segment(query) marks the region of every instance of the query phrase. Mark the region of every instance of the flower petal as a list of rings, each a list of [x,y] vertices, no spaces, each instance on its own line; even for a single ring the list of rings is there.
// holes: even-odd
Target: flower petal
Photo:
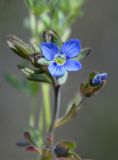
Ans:
[[[66,55],[67,55],[67,58],[72,58],[76,56],[80,53],[80,47],[81,49],[80,45],[80,41],[76,39],[72,39],[66,42],[62,45],[61,52]]]
[[[81,63],[76,60],[68,59],[70,60],[67,60],[64,66],[67,71],[76,71],[81,69],[82,67]]]
[[[59,65],[55,62],[51,62],[48,68],[48,69],[51,74],[51,75],[56,77],[64,75],[65,71],[66,71],[63,65]]]
[[[106,73],[102,73],[100,75],[99,73],[99,77],[102,79],[100,80],[106,80],[108,78],[108,74]]]
[[[47,42],[43,42],[43,44],[42,42],[40,46],[42,51],[42,52],[45,58],[49,60],[53,60],[55,55],[59,52],[58,46],[56,44]]]

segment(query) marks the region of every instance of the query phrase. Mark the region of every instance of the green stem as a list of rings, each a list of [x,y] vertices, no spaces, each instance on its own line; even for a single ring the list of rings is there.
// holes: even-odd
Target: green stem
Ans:
[[[31,110],[30,114],[31,112],[29,119],[29,123],[30,127],[35,127],[35,120],[36,116],[35,118],[36,112],[37,103],[35,102],[37,102],[36,97],[32,97],[32,103]]]
[[[44,131],[44,117],[45,119],[45,124],[46,130],[49,128],[51,119],[51,115],[50,108],[51,108],[50,106],[50,102],[49,93],[50,89],[49,85],[45,84],[42,84],[42,90],[43,104],[43,109],[42,107],[39,115],[39,124],[37,125],[39,125],[38,129],[39,127],[39,132],[40,136],[39,143],[40,146],[43,145],[43,139],[44,137],[43,138],[44,133],[43,135]]]
[[[44,111],[42,107],[39,115],[39,125],[38,123],[39,127],[38,125],[39,133],[39,146],[42,146],[43,144],[43,138],[44,124],[44,119],[43,114],[44,116]]]
[[[37,32],[36,27],[36,17],[30,12],[29,11],[30,19],[30,24],[32,36],[35,37],[36,35],[36,30]]]
[[[50,109],[51,111],[50,100],[49,94],[50,88],[48,84],[42,84],[42,91],[43,97],[44,109],[44,113],[46,125],[46,129],[49,129],[51,118],[51,113]]]

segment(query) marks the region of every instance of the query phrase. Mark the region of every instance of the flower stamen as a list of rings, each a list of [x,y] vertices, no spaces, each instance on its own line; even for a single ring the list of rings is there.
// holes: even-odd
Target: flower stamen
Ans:
[[[57,64],[62,65],[66,62],[66,57],[64,55],[58,54],[60,55],[56,55],[54,59],[54,60]]]

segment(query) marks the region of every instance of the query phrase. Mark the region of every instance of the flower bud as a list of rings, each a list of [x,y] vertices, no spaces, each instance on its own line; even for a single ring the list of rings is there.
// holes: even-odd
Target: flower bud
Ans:
[[[22,40],[17,37],[13,35],[9,35],[7,41],[7,43],[10,49],[14,52],[19,56],[26,59],[29,59],[29,57],[33,52],[33,50],[27,45],[29,44],[24,43]]]
[[[58,144],[55,146],[54,152],[57,158],[58,156],[58,158],[61,157],[67,157],[68,155],[68,151],[69,149],[66,145]]]
[[[89,97],[93,95],[99,90],[102,88],[105,83],[106,79],[107,81],[108,75],[107,73],[98,73],[92,72],[89,76],[88,81],[83,83],[81,83],[80,88],[81,93],[86,97]]]

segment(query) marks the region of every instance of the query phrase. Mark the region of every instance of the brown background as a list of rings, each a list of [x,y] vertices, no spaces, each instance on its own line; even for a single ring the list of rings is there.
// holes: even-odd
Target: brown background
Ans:
[[[57,134],[56,139],[71,139],[75,140],[78,144],[77,150],[81,156],[86,157],[91,157],[97,160],[118,160],[118,103],[117,105],[118,97],[118,74],[117,69],[118,65],[118,0],[88,0],[84,7],[85,14],[82,18],[78,19],[76,23],[73,26],[73,31],[71,36],[74,38],[80,38],[82,45],[82,47],[91,46],[93,49],[91,56],[83,63],[83,69],[78,73],[72,73],[67,83],[63,88],[62,105],[62,112],[66,109],[64,107],[74,94],[79,88],[79,83],[87,77],[88,73],[94,70],[98,70],[101,72],[109,72],[109,78],[108,82],[106,86],[102,91],[102,92],[85,102],[84,106],[80,112],[77,118],[70,123],[63,127],[57,130]],[[32,153],[28,153],[19,148],[15,147],[15,142],[22,137],[21,132],[22,128],[26,127],[27,129],[28,123],[28,118],[30,110],[30,98],[25,96],[14,89],[4,80],[3,76],[5,72],[11,72],[16,74],[21,75],[16,66],[16,65],[21,59],[14,55],[8,48],[6,44],[6,35],[10,33],[14,34],[22,38],[27,41],[30,36],[29,32],[25,30],[22,24],[22,19],[28,14],[25,8],[22,0],[17,1],[15,0],[0,0],[0,74],[0,143],[0,160],[31,160],[35,157]]]

